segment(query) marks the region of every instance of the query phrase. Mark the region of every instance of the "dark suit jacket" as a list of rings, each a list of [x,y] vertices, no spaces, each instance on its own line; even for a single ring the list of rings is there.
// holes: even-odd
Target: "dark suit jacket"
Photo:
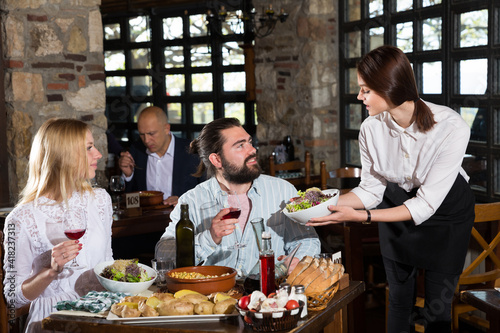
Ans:
[[[197,155],[190,154],[188,150],[189,148],[190,141],[176,136],[175,141],[174,159],[172,183],[172,195],[179,196],[191,189],[204,180],[203,178],[196,178],[191,175],[196,172],[199,163],[199,159]],[[126,182],[126,192],[141,191],[147,190],[147,184],[146,180],[148,156],[144,145],[141,141],[131,146],[129,151],[133,158],[136,164],[141,169],[135,168],[133,177],[130,182]]]

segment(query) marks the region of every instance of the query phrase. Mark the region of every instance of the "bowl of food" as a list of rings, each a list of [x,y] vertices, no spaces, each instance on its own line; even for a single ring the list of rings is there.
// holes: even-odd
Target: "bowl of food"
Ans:
[[[157,275],[156,271],[152,268],[143,264],[139,263],[137,259],[133,259],[129,260],[114,260],[102,262],[98,264],[94,267],[94,272],[101,285],[107,290],[113,292],[119,292],[135,294],[141,293],[149,288],[155,280]]]
[[[299,190],[299,196],[291,199],[290,201],[282,211],[287,217],[300,224],[305,225],[311,218],[327,216],[331,213],[327,206],[337,205],[339,197],[339,189],[330,189],[321,191],[317,188],[311,188],[303,192]]]
[[[236,270],[232,268],[223,266],[191,266],[187,267],[177,268],[166,273],[166,284],[169,292],[175,292],[184,289],[192,290],[200,293],[206,295],[216,292],[224,292],[228,291],[234,287],[236,283]]]
[[[141,207],[146,206],[152,206],[161,204],[163,200],[163,192],[159,191],[139,191],[140,205]]]

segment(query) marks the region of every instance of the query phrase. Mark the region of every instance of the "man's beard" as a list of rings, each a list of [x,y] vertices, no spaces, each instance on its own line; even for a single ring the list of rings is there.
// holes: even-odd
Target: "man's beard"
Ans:
[[[251,159],[256,157],[256,154],[248,157],[241,168],[228,162],[221,153],[221,163],[223,168],[222,175],[228,182],[236,184],[243,184],[251,182],[260,176],[262,169],[258,163],[251,167],[248,167],[246,163]]]

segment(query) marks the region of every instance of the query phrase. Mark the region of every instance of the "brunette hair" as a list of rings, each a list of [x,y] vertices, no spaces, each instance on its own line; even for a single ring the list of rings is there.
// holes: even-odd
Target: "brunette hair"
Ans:
[[[357,66],[358,73],[368,87],[379,95],[392,105],[398,106],[407,101],[415,101],[415,110],[413,115],[413,119],[416,123],[418,129],[423,132],[427,132],[433,127],[436,122],[430,109],[419,97],[418,91],[411,65],[407,57],[399,48],[389,45],[385,45],[372,50],[361,59]]]
[[[240,121],[236,118],[219,118],[205,125],[200,133],[200,135],[190,143],[190,152],[194,154],[198,154],[200,159],[200,163],[196,172],[193,176],[198,177],[203,176],[204,172],[207,171],[207,179],[216,175],[216,167],[210,162],[209,157],[212,153],[221,153],[225,140],[220,131],[235,127],[241,127]]]
[[[20,204],[36,201],[40,196],[49,195],[57,202],[67,201],[74,191],[93,191],[87,180],[89,176],[86,148],[86,136],[90,128],[86,123],[73,119],[61,119],[53,118],[45,122],[39,129],[33,140],[28,164],[29,166],[28,181],[21,193]]]

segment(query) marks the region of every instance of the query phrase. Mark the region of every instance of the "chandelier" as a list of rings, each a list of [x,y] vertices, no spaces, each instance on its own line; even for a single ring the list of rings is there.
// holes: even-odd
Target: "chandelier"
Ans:
[[[259,13],[255,9],[251,4],[249,11],[247,5],[243,4],[243,9],[239,8],[234,11],[228,12],[225,6],[221,6],[215,13],[209,10],[206,15],[207,24],[210,32],[214,32],[218,33],[222,23],[226,23],[230,21],[234,25],[243,25],[245,32],[249,32],[259,38],[263,38],[271,34],[274,30],[278,21],[282,23],[286,21],[289,15],[282,7],[278,14],[274,10],[272,4],[270,4]]]

